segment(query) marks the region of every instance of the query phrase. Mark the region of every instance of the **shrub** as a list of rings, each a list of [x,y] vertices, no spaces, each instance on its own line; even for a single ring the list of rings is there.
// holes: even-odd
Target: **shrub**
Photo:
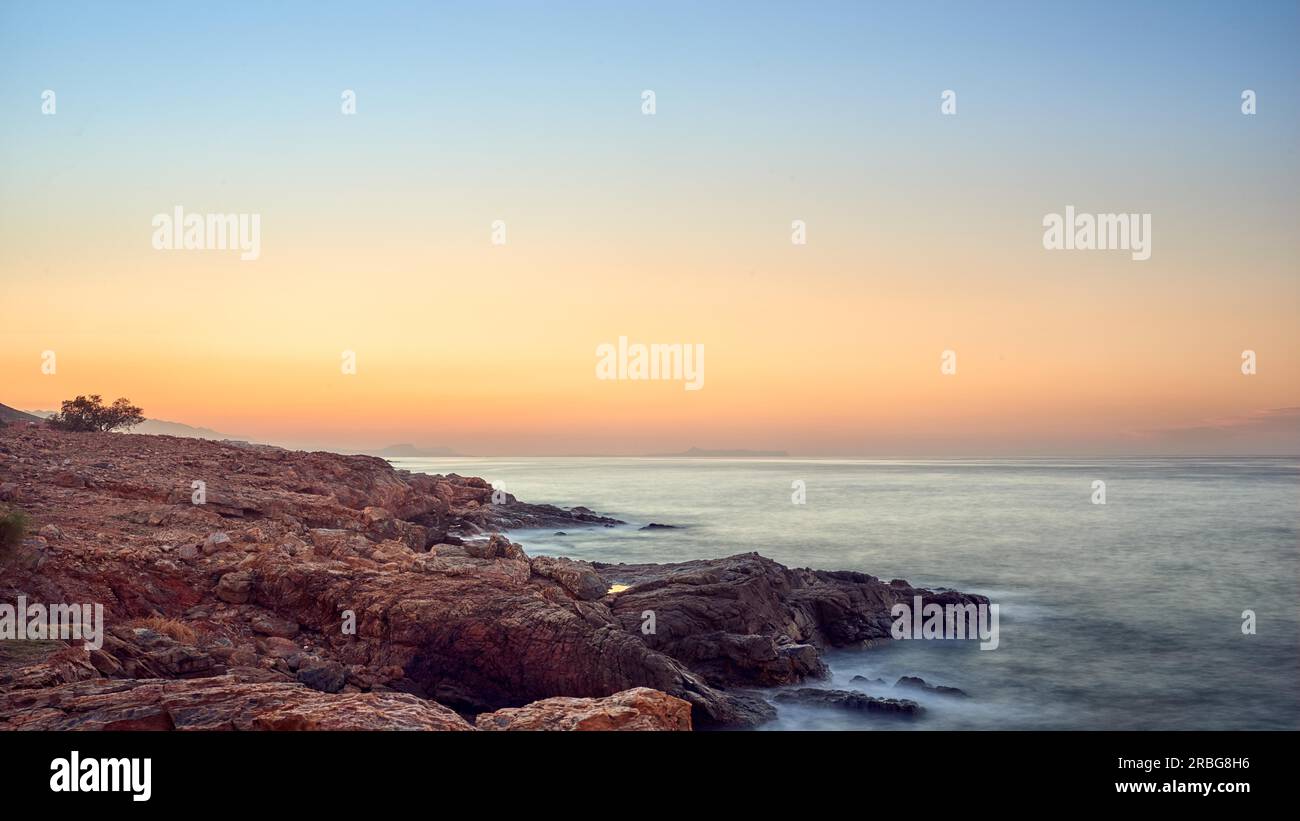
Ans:
[[[127,398],[119,398],[110,406],[104,406],[100,395],[79,396],[72,400],[67,400],[62,403],[61,411],[50,417],[49,424],[57,429],[72,431],[96,431],[105,432],[121,429],[129,429],[144,421],[142,409],[132,405]]]
[[[157,616],[152,616],[145,618],[137,619],[131,622],[131,626],[147,628],[161,634],[166,635],[179,642],[186,644],[195,644],[197,640],[197,634],[190,626],[178,620]]]
[[[0,553],[6,553],[23,541],[28,529],[30,519],[25,512],[17,509],[11,509],[0,506]]]

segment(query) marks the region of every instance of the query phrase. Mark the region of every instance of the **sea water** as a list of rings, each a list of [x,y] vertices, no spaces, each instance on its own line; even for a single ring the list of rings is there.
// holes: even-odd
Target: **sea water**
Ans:
[[[779,718],[763,729],[861,729],[877,727],[928,729],[1300,729],[1300,558],[1297,529],[1300,458],[936,461],[620,458],[393,459],[394,465],[417,471],[482,476],[526,502],[579,505],[629,522],[626,526],[513,531],[529,553],[608,562],[675,562],[755,551],[789,566],[851,570],[987,595],[1001,607],[998,649],[981,652],[976,641],[892,641],[881,647],[834,649],[825,655],[833,676],[808,686],[861,689],[873,695],[916,698],[928,709],[920,719],[898,720],[828,708],[778,704]],[[891,686],[902,675],[919,675],[928,682],[962,688],[970,698],[921,695]],[[849,682],[854,675],[885,679],[884,686]],[[1243,632],[1246,610],[1254,613],[1254,634]],[[650,522],[672,525],[672,529],[639,530]],[[1097,482],[1104,482],[1105,504],[1098,503]],[[800,481],[805,503],[796,504]]]

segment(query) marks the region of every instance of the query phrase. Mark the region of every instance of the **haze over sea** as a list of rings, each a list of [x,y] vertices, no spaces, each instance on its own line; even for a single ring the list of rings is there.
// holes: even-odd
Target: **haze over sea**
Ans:
[[[396,466],[416,471],[482,476],[526,502],[585,507],[629,522],[623,527],[511,533],[531,553],[607,562],[675,562],[754,551],[790,566],[850,570],[987,595],[1000,606],[1000,646],[983,652],[975,641],[894,641],[880,647],[830,651],[832,678],[809,686],[865,689],[869,694],[914,697],[928,707],[924,717],[910,721],[778,703],[779,719],[763,729],[817,728],[1016,729],[1300,729],[1300,621],[1294,604],[1300,597],[1297,523],[1300,458],[1283,457],[1080,460],[899,461],[630,458],[409,458],[392,460]],[[854,674],[893,682],[904,674],[964,689],[968,700],[848,683]],[[1257,635],[1242,634],[1242,612],[1249,609],[1257,615]],[[1106,482],[1106,505],[1092,504],[1094,479]],[[792,504],[793,481],[806,482],[806,505]],[[675,526],[670,530],[638,530],[650,521]]]

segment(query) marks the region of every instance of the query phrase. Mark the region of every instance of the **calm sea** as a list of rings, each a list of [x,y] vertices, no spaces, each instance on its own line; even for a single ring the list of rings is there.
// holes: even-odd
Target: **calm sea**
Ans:
[[[788,565],[853,570],[987,595],[1000,606],[1000,647],[982,652],[975,641],[896,641],[877,648],[834,651],[827,656],[834,677],[813,686],[846,687],[854,674],[893,681],[905,674],[964,689],[971,698],[920,697],[929,710],[922,718],[905,723],[822,708],[779,706],[779,720],[765,728],[1239,729],[1300,728],[1300,555],[1297,529],[1300,461],[1294,458],[948,461],[915,462],[787,459],[461,458],[392,460],[408,470],[482,476],[526,501],[586,507],[630,522],[623,528],[511,533],[531,553],[610,562],[672,562],[755,551]],[[1254,611],[1257,633],[1243,635],[1243,612]],[[1095,480],[1105,482],[1105,504],[1093,504]],[[804,482],[806,504],[792,503],[795,481]],[[674,525],[672,530],[638,530],[649,521]],[[866,689],[887,696],[890,687]]]

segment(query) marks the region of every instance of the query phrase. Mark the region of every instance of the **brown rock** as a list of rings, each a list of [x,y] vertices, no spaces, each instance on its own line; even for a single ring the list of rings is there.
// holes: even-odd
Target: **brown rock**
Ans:
[[[20,543],[11,549],[5,563],[5,569],[32,573],[40,571],[46,564],[50,557],[50,551],[43,537],[25,539]]]
[[[229,603],[242,604],[248,601],[251,594],[253,582],[253,574],[248,571],[234,571],[224,574],[219,580],[215,591],[218,598]]]
[[[287,638],[279,637],[268,637],[264,642],[267,653],[276,658],[287,659],[300,657],[304,651],[295,643]]]
[[[318,661],[348,665],[348,683],[405,690],[468,712],[485,713],[552,697],[600,698],[641,686],[690,702],[695,726],[754,723],[772,715],[770,704],[722,688],[737,684],[788,683],[821,673],[821,649],[888,637],[889,606],[917,594],[937,603],[979,599],[883,584],[872,576],[788,569],[755,555],[676,565],[594,565],[556,560],[530,563],[521,548],[497,533],[510,528],[614,523],[588,510],[524,504],[510,496],[493,505],[491,486],[479,478],[410,474],[372,457],[289,451],[267,446],[146,435],[82,435],[12,425],[0,431],[0,483],[23,488],[24,507],[36,521],[57,526],[64,536],[53,551],[37,536],[21,546],[26,559],[0,573],[0,601],[24,592],[33,601],[105,602],[107,624],[189,613],[198,647],[144,633],[118,636],[103,648],[110,657],[67,659],[9,669],[0,659],[0,692],[47,688],[72,676],[144,678],[214,677],[225,666],[243,671],[265,665],[258,683],[296,684],[283,678]],[[286,637],[254,632],[251,604],[298,626],[312,637],[309,652]],[[230,519],[250,519],[235,531],[251,536],[250,552],[225,548]],[[207,480],[209,505],[191,505],[186,476]],[[84,487],[59,485],[49,465],[85,479]],[[616,582],[633,585],[622,593],[598,596],[593,572],[604,589]],[[655,611],[657,631],[642,633],[642,611]],[[177,562],[161,561],[163,543],[177,545]],[[344,619],[355,620],[356,631],[343,632]]]
[[[194,645],[181,642],[170,636],[146,627],[114,626],[106,632],[102,650],[113,657],[121,671],[112,674],[127,678],[182,678],[212,676],[223,671],[214,657]],[[99,663],[95,663],[98,670],[106,669]]]
[[[254,666],[257,662],[257,654],[255,648],[248,646],[236,647],[230,654],[227,660],[228,664],[232,667],[241,666]]]
[[[42,689],[0,693],[0,729],[55,730],[471,730],[475,729],[446,707],[403,693],[325,694],[299,684],[250,681],[244,677],[227,675],[181,681],[159,679],[91,680]]]
[[[219,552],[233,548],[234,544],[229,535],[224,532],[217,532],[209,535],[203,545],[203,553],[206,555],[212,555]]]
[[[590,564],[563,558],[539,556],[530,560],[531,571],[535,575],[555,581],[577,598],[586,601],[591,601],[603,598],[609,586],[595,571]]]
[[[478,715],[475,724],[481,730],[564,730],[591,731],[614,730],[691,730],[691,707],[689,703],[656,690],[642,687],[628,690],[602,698],[580,698],[558,697],[542,700],[517,708],[509,708]]]
[[[71,471],[62,471],[55,475],[52,481],[56,486],[67,488],[85,488],[87,485],[86,480],[83,476]]]
[[[501,558],[515,560],[527,560],[527,556],[520,545],[511,542],[505,537],[500,534],[492,534],[487,542],[477,542],[465,545],[464,549],[469,556],[476,558],[490,559]]]
[[[297,671],[297,679],[312,689],[328,693],[336,693],[342,690],[347,680],[347,670],[342,664],[333,661],[311,660],[302,663]]]
[[[250,619],[250,625],[253,631],[259,634],[287,639],[294,637],[298,634],[300,627],[298,623],[288,619],[281,618],[271,613],[259,612]]]
[[[950,591],[934,592],[909,586],[906,582],[888,583],[864,573],[787,568],[754,552],[720,559],[658,565],[592,564],[607,582],[627,584],[631,588],[607,599],[613,617],[628,631],[642,636],[648,645],[683,662],[715,686],[784,685],[825,675],[819,649],[890,639],[891,606],[921,596],[925,604],[978,603],[986,598]],[[654,612],[655,632],[641,633],[644,612]]]

